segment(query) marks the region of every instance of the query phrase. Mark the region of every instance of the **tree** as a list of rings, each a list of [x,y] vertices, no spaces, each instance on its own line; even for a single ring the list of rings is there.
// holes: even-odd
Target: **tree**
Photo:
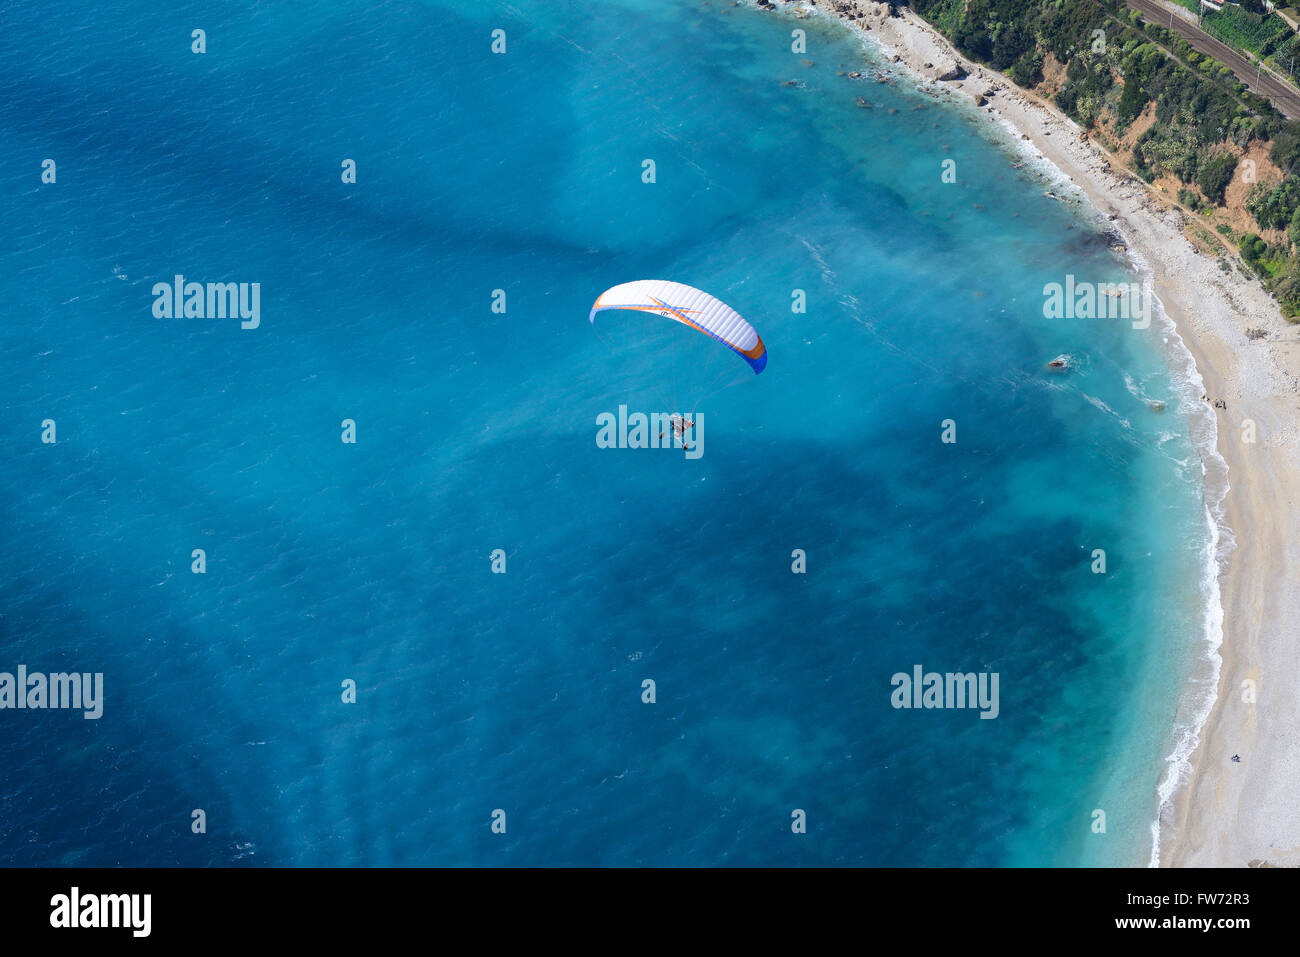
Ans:
[[[1197,178],[1197,183],[1205,195],[1212,203],[1222,204],[1227,186],[1230,184],[1238,159],[1234,154],[1225,153],[1211,159],[1203,165]]]

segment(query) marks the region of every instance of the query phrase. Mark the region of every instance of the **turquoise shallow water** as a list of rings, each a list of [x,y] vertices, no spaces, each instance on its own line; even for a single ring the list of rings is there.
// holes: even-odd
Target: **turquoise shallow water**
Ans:
[[[0,860],[10,864],[1144,864],[1178,696],[1201,637],[1204,524],[1198,459],[1159,334],[1113,320],[1044,319],[1044,282],[1132,278],[1096,229],[1050,198],[984,118],[908,89],[839,75],[880,65],[846,30],[809,20],[807,54],[790,53],[790,22],[724,3],[242,4],[126,8],[16,3],[0,40],[0,197],[7,322],[0,326],[0,625],[1,669],[103,671],[105,716],[0,711]],[[769,368],[706,400],[706,454],[597,448],[595,417],[622,404],[651,410],[669,357],[621,329],[612,349],[586,322],[599,291],[632,278],[671,278],[710,289],[754,321],[769,347]],[[154,318],[151,287],[179,272],[192,279],[261,282],[261,325]],[[913,668],[1000,674],[1000,716],[891,708],[891,675]],[[1078,363],[1067,377],[1046,376],[1043,363],[1064,352]],[[207,550],[207,574],[189,573],[191,549]],[[207,29],[208,53],[189,52],[193,27]],[[191,809],[207,811],[208,834],[190,833]],[[44,158],[57,159],[58,183],[39,183]],[[357,184],[339,182],[344,157],[358,161]],[[793,808],[808,812],[808,834],[790,833]],[[38,441],[45,418],[57,421],[57,445]],[[507,574],[490,574],[489,553],[507,552]],[[808,574],[791,574],[792,550],[807,551]],[[1089,571],[1094,548],[1107,550],[1107,574]],[[357,422],[357,444],[340,442],[342,419]],[[359,685],[356,705],[339,702],[346,678]],[[488,828],[495,808],[507,810],[507,834]],[[957,443],[939,442],[943,420],[956,420]],[[957,183],[940,182],[942,160],[956,160]],[[792,289],[806,290],[807,312],[791,313]],[[657,682],[657,703],[641,703],[643,679]]]

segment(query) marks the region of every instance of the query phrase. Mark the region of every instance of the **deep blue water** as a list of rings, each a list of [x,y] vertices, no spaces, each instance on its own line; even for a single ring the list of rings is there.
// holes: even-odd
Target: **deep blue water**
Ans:
[[[1042,317],[1045,281],[1131,279],[1103,237],[1023,168],[987,119],[909,89],[839,75],[880,65],[847,31],[808,20],[809,53],[790,53],[791,22],[721,2],[318,4],[92,4],[11,2],[0,37],[0,268],[6,299],[0,356],[0,669],[104,672],[104,715],[0,710],[0,864],[484,865],[625,864],[939,865],[1144,863],[1178,695],[1197,645],[1204,527],[1199,468],[1156,327]],[[745,313],[768,343],[768,370],[705,400],[706,454],[596,448],[599,412],[651,408],[668,357],[623,325],[613,348],[586,322],[590,303],[608,285],[664,277],[704,287]],[[892,709],[890,677],[919,663],[928,670],[998,672],[1001,715]],[[155,318],[151,288],[174,277],[261,283],[261,322]],[[1078,361],[1064,378],[1042,368],[1061,352]],[[1108,573],[1090,573],[1092,549],[1106,549]],[[808,812],[808,834],[790,833],[794,808]],[[956,159],[957,184],[940,182],[942,159]],[[194,548],[207,550],[207,574],[190,573]],[[807,551],[808,573],[791,574],[792,550]],[[191,833],[192,809],[207,812],[207,834]],[[957,421],[957,443],[939,442],[943,420]],[[56,159],[57,183],[41,183],[43,159]],[[358,703],[341,703],[343,680],[356,680]],[[489,569],[495,548],[508,553],[506,575]],[[189,50],[196,27],[207,30],[207,53]],[[57,422],[57,444],[40,442],[44,419]],[[643,679],[657,682],[657,703],[641,703]],[[340,441],[342,420],[357,422],[357,443]],[[1107,811],[1107,834],[1090,832],[1096,808]],[[791,312],[793,289],[806,290],[807,313]]]

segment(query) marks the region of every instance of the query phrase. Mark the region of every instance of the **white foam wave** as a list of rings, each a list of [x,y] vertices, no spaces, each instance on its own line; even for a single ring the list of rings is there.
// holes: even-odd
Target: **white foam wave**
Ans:
[[[1131,430],[1132,426],[1130,421],[1122,416],[1113,409],[1103,400],[1085,392],[1080,392],[1083,396],[1090,404],[1113,417],[1119,422],[1121,426],[1127,430]]]
[[[1203,648],[1180,698],[1171,751],[1166,757],[1167,770],[1157,786],[1157,812],[1150,826],[1152,844],[1148,867],[1158,867],[1160,860],[1161,828],[1172,813],[1174,797],[1190,777],[1191,759],[1199,743],[1203,729],[1216,701],[1222,660],[1219,651],[1222,644],[1224,615],[1220,579],[1221,570],[1236,542],[1225,516],[1225,499],[1230,487],[1227,463],[1218,450],[1218,424],[1212,410],[1202,399],[1207,390],[1193,356],[1155,291],[1152,270],[1125,235],[1126,256],[1131,267],[1142,280],[1144,292],[1154,304],[1152,329],[1160,335],[1180,411],[1188,423],[1193,446],[1198,453],[1203,493],[1206,538],[1202,546],[1201,589],[1205,602],[1201,628]],[[1124,235],[1114,222],[1105,226]]]

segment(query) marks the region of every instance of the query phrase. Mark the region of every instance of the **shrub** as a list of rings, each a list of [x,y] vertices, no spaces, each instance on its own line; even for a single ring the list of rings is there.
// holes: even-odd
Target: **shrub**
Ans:
[[[1238,159],[1234,154],[1225,153],[1211,159],[1202,166],[1197,178],[1197,183],[1206,197],[1214,204],[1222,204],[1227,186],[1230,184]]]

